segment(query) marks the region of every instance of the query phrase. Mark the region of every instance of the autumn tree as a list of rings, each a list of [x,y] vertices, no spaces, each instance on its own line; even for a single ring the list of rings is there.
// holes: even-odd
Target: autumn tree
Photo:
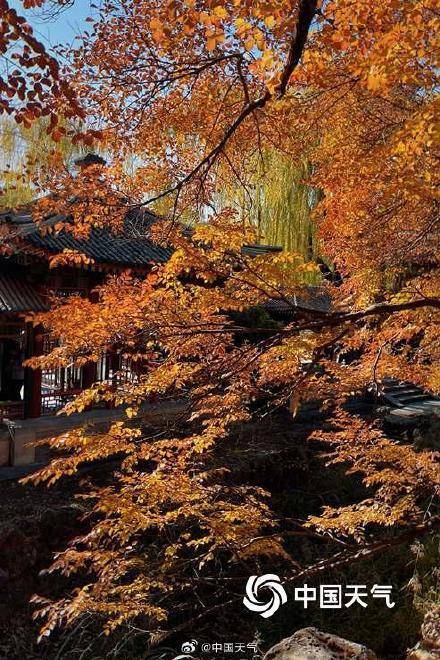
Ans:
[[[117,230],[127,209],[151,207],[166,197],[170,216],[157,222],[151,235],[175,248],[169,262],[140,282],[129,274],[103,284],[96,302],[72,298],[39,319],[62,343],[38,365],[82,364],[95,359],[110,345],[138,359],[156,354],[156,364],[137,382],[117,392],[108,384],[94,386],[69,405],[69,412],[103,400],[126,407],[126,419],[105,431],[76,430],[50,442],[61,454],[33,480],[51,483],[100,458],[118,461],[111,482],[88,491],[95,508],[88,531],[57,557],[51,570],[80,575],[79,586],[54,603],[41,600],[45,635],[58,625],[70,625],[87,613],[103,619],[108,630],[135,620],[152,637],[194,624],[210,613],[240,602],[246,577],[274,564],[287,583],[382,551],[395,544],[426,532],[437,520],[432,514],[439,477],[435,454],[389,438],[377,423],[346,411],[345,400],[373,382],[379,390],[384,376],[407,378],[436,391],[440,390],[437,329],[440,305],[438,271],[438,199],[436,166],[438,12],[432,0],[368,0],[213,2],[209,0],[104,0],[100,14],[77,50],[64,53],[71,61],[67,82],[88,114],[88,128],[102,132],[103,146],[114,155],[108,169],[96,166],[78,177],[52,172],[56,211],[76,192],[78,203],[69,207],[79,231],[105,223]],[[363,479],[366,496],[338,508],[329,505],[294,529],[295,534],[316,534],[329,541],[330,549],[313,566],[300,566],[285,548],[291,526],[271,509],[270,493],[235,476],[227,458],[242,426],[262,419],[290,401],[292,409],[307,401],[320,402],[330,422],[312,436],[329,447],[329,463],[340,462]],[[232,209],[216,207],[219,188],[249,182],[252,169],[268,150],[288,155],[293,163],[310,162],[309,184],[323,193],[315,212],[321,253],[334,262],[344,278],[341,287],[326,285],[333,304],[328,312],[293,303],[294,296],[308,298],[304,284],[317,265],[306,256],[288,251],[256,257],[245,256],[242,246],[260,240],[253,224],[245,226]],[[231,314],[274,299],[294,308],[294,321],[279,328],[247,328],[233,321]],[[159,429],[143,421],[142,403],[153,392],[163,400],[180,398],[184,401],[177,425],[164,420]],[[340,353],[356,350],[358,357],[346,367],[331,358],[336,344]],[[138,157],[138,166],[130,177],[122,165],[127,150]],[[190,211],[199,221],[190,232],[182,230],[181,215]],[[46,199],[41,217],[52,211]]]
[[[65,133],[65,128],[58,125],[60,117],[83,117],[84,113],[77,102],[77,98],[62,74],[62,68],[57,58],[47,50],[43,43],[37,38],[27,20],[12,7],[7,0],[0,0],[0,48],[1,58],[0,81],[0,114],[12,115],[17,123],[27,127],[36,119],[42,117],[48,117],[48,131],[58,139]],[[45,0],[23,0],[23,8],[41,7]],[[55,4],[60,5],[67,4],[61,0]]]

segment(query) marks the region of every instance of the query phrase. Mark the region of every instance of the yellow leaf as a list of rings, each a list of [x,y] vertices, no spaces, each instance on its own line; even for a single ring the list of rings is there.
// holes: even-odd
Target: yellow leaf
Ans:
[[[274,16],[270,15],[272,16],[267,16],[264,21],[267,28],[271,29],[273,28],[275,24],[275,20]]]
[[[225,8],[219,5],[220,6],[215,7],[213,11],[213,13],[217,16],[222,19],[226,19],[228,15],[228,14]]]

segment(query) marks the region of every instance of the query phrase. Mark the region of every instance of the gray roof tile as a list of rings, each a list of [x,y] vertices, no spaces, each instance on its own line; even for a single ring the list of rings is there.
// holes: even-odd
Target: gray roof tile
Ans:
[[[42,311],[48,308],[41,296],[32,285],[20,278],[10,276],[0,272],[0,312],[21,312]]]
[[[138,267],[146,266],[152,263],[165,263],[173,253],[171,249],[154,243],[147,235],[152,223],[156,220],[155,216],[146,211],[136,215],[132,211],[126,215],[126,233],[116,235],[106,229],[93,228],[88,239],[77,238],[66,229],[56,233],[42,234],[36,227],[29,212],[22,212],[2,214],[2,218],[13,226],[19,227],[22,239],[33,247],[41,249],[53,254],[61,253],[66,249],[74,250],[83,254],[99,263]],[[51,226],[64,219],[60,216],[48,218],[47,224]]]

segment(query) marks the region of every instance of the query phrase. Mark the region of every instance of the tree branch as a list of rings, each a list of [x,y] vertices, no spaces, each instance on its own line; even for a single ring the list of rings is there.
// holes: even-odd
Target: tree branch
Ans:
[[[377,304],[356,312],[325,312],[300,306],[294,306],[294,310],[306,315],[319,317],[319,320],[303,324],[299,323],[293,328],[288,327],[283,331],[276,332],[274,328],[262,327],[255,327],[251,328],[233,325],[207,324],[215,327],[201,328],[199,324],[192,324],[177,326],[181,329],[170,335],[164,335],[168,337],[201,334],[222,334],[226,333],[247,334],[259,334],[264,333],[277,334],[282,338],[293,332],[300,332],[306,330],[320,330],[326,327],[331,327],[355,322],[367,317],[387,315],[426,307],[440,310],[440,298],[424,298],[401,303],[387,303]]]
[[[351,564],[355,562],[364,560],[395,547],[434,532],[439,528],[440,518],[436,516],[407,530],[399,535],[373,543],[345,550],[329,558],[308,566],[291,574],[284,579],[283,583],[297,582],[298,580],[311,577],[324,571]],[[170,630],[164,631],[158,642],[161,642],[168,637],[191,627],[203,620],[213,613],[236,606],[242,599],[242,593],[238,596],[234,596],[228,600],[206,609],[192,619]],[[246,577],[236,577],[226,578],[216,577],[211,580],[204,578],[200,578],[200,582],[207,582],[214,581],[218,583],[246,583]],[[329,542],[334,540],[329,536]]]
[[[426,307],[431,307],[436,309],[440,309],[440,298],[422,298],[415,300],[408,301],[401,303],[382,303],[373,305],[363,310],[349,313],[339,312],[327,313],[324,317],[321,311],[317,310],[316,314],[323,317],[321,320],[309,328],[311,329],[319,329],[322,327],[337,325],[349,322],[354,322],[370,316],[383,315],[388,315],[405,311]],[[314,310],[303,308],[303,311],[311,315],[315,314]]]
[[[273,94],[267,89],[262,96],[246,104],[235,120],[226,131],[222,138],[194,168],[182,179],[166,190],[143,202],[140,206],[146,206],[170,194],[178,192],[198,174],[205,165],[209,169],[217,157],[222,151],[227,143],[244,121],[257,110],[261,110],[273,98]],[[298,16],[286,64],[282,72],[279,85],[276,89],[276,98],[282,98],[287,89],[290,77],[299,62],[307,40],[311,23],[316,12],[317,0],[300,0]]]
[[[317,11],[317,0],[301,0],[299,7],[298,17],[295,29],[295,34],[291,43],[286,64],[281,76],[280,82],[276,89],[278,98],[281,98],[285,93],[288,86],[291,75],[298,64],[303,53],[312,21]]]

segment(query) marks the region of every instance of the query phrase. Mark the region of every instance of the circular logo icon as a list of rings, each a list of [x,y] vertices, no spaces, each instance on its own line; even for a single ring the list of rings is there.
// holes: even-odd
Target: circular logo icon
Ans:
[[[195,651],[197,647],[198,643],[197,640],[192,639],[192,640],[184,642],[182,645],[181,650],[184,653],[191,653]]]
[[[279,608],[279,607],[287,602],[287,595],[284,588],[281,583],[279,576],[272,574],[268,574],[260,576],[251,576],[248,580],[246,587],[246,595],[243,599],[243,604],[251,611],[259,613],[262,617],[267,618],[271,617]],[[264,591],[262,595],[270,594],[269,600],[260,600],[260,591]]]

